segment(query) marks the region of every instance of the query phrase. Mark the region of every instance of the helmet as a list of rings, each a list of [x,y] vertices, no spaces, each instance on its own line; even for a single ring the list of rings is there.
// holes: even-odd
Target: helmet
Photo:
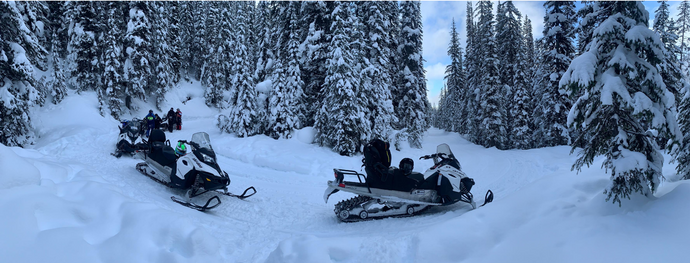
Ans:
[[[408,158],[405,158],[400,161],[399,168],[403,171],[405,175],[407,175],[411,173],[414,167],[414,162],[412,159]]]
[[[153,111],[151,110],[149,110],[149,113],[153,113]]]
[[[182,142],[178,142],[175,148],[175,153],[180,156],[185,155],[186,153],[186,147],[184,143]]]

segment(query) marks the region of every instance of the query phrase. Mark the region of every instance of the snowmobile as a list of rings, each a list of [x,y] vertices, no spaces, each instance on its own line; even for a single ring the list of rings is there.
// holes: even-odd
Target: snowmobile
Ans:
[[[170,141],[166,140],[164,132],[160,130],[153,130],[148,141],[149,150],[145,151],[144,162],[138,163],[136,169],[153,180],[168,187],[187,190],[185,200],[172,195],[171,199],[175,202],[190,208],[202,211],[206,211],[217,207],[221,202],[219,197],[215,195],[207,200],[204,205],[195,204],[191,199],[205,193],[219,194],[244,199],[253,195],[257,192],[253,186],[248,188],[239,196],[228,192],[230,181],[228,174],[220,168],[216,160],[216,154],[212,148],[208,134],[204,132],[199,132],[192,135],[191,141],[181,140],[177,143],[184,148],[190,148],[191,152],[187,153],[185,149],[181,152],[178,148],[174,149],[170,146]],[[188,144],[190,147],[183,146]]]
[[[357,194],[357,196],[340,202],[335,205],[334,211],[338,219],[345,222],[353,222],[371,219],[389,217],[411,216],[419,213],[433,206],[444,206],[454,204],[460,201],[470,204],[474,210],[478,207],[470,191],[475,181],[466,175],[461,169],[460,163],[455,157],[447,144],[439,144],[435,154],[420,157],[420,159],[433,159],[434,165],[423,174],[412,171],[414,163],[410,158],[403,159],[400,164],[400,168],[387,168],[379,176],[371,166],[367,165],[367,176],[352,170],[334,169],[335,180],[328,182],[328,187],[324,193],[324,200],[327,204],[329,196],[339,191],[343,191]],[[485,196],[485,200],[481,207],[493,201],[493,192],[489,189]],[[357,177],[359,182],[344,181],[345,175]],[[365,149],[365,159],[367,158]]]
[[[116,145],[116,151],[112,155],[118,158],[125,154],[132,156],[135,156],[139,151],[147,148],[145,141],[141,137],[141,121],[137,119],[130,120],[132,121],[124,120],[122,122],[122,127],[118,126],[119,129],[119,133]]]

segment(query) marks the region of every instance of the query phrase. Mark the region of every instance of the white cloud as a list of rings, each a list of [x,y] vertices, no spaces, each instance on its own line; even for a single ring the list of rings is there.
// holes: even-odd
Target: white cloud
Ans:
[[[446,65],[445,65],[441,63],[436,63],[436,64],[429,66],[425,66],[427,80],[428,79],[443,79],[445,71]]]

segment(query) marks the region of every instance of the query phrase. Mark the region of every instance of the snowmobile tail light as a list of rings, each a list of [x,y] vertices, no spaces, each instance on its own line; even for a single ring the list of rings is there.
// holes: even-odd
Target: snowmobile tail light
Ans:
[[[337,173],[334,173],[334,176],[337,180]]]
[[[341,187],[345,187],[345,184],[341,183],[337,186]]]

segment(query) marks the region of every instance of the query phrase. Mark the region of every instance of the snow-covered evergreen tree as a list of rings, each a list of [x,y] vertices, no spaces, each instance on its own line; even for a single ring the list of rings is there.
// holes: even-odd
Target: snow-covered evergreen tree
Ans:
[[[326,75],[328,60],[328,48],[330,32],[331,19],[328,15],[334,4],[333,2],[319,1],[303,1],[301,9],[301,25],[309,29],[306,37],[300,47],[302,53],[300,56],[302,74],[305,85],[304,91],[306,100],[307,110],[304,126],[314,126],[316,117],[323,104],[325,92],[323,90]]]
[[[680,62],[683,64],[685,72],[690,63],[689,59],[690,47],[688,44],[688,38],[690,38],[690,1],[686,0],[683,0],[680,4],[678,8],[679,12],[678,17],[676,20],[676,24],[678,27],[678,34],[680,38]]]
[[[466,31],[467,33],[465,63],[467,75],[466,86],[467,84],[467,98],[464,111],[465,115],[460,117],[464,118],[468,128],[468,140],[479,145],[479,139],[482,135],[482,131],[480,128],[480,106],[479,102],[480,86],[483,74],[481,71],[481,48],[478,41],[477,26],[474,19],[476,14],[472,1],[467,3]]]
[[[479,87],[480,121],[479,129],[482,135],[478,139],[479,144],[488,147],[496,147],[504,150],[506,146],[507,130],[505,117],[506,111],[502,103],[504,94],[499,72],[499,61],[497,55],[497,45],[494,33],[493,4],[489,1],[479,1],[479,19],[476,30],[476,36],[477,46],[481,48],[479,55],[480,74],[481,78]]]
[[[572,103],[568,96],[559,92],[559,82],[562,76],[568,68],[575,54],[574,39],[574,28],[576,20],[574,2],[568,1],[548,1],[543,4],[547,12],[544,18],[544,26],[542,43],[544,48],[543,59],[544,64],[539,76],[541,85],[537,86],[537,94],[536,116],[538,147],[545,147],[561,145],[569,145],[571,139],[568,128],[566,125],[567,115]]]
[[[445,71],[446,89],[444,105],[439,105],[438,111],[442,113],[442,117],[445,123],[447,123],[446,130],[451,131],[455,131],[465,135],[468,131],[467,120],[464,116],[467,114],[465,106],[467,103],[468,96],[465,82],[465,75],[463,67],[462,48],[460,45],[460,39],[453,19],[450,32],[451,36],[449,46],[447,53],[450,57],[451,63],[447,66]]]
[[[97,42],[97,34],[99,30],[96,11],[94,7],[95,2],[79,1],[72,4],[73,21],[69,30],[69,53],[71,65],[71,70],[70,74],[73,79],[72,82],[76,87],[78,91],[93,90],[100,86],[100,82],[98,73],[99,59],[99,50]]]
[[[399,48],[402,60],[398,87],[402,90],[397,113],[403,128],[407,129],[408,135],[408,141],[411,148],[421,148],[422,139],[422,135],[429,127],[427,111],[429,104],[427,96],[425,73],[423,66],[424,60],[422,56],[422,26],[420,2],[416,1],[404,1],[400,4],[400,8],[402,15]]]
[[[150,14],[149,6],[150,2],[129,2],[129,12],[127,28],[125,35],[125,47],[126,58],[124,68],[124,75],[125,79],[128,83],[125,90],[125,94],[129,97],[133,98],[146,99],[148,84],[148,79],[152,72],[150,63],[151,53],[151,25],[148,18]],[[131,105],[126,106],[131,109]]]
[[[327,56],[328,60],[326,76],[324,87],[324,101],[315,119],[316,142],[322,146],[327,146],[342,155],[348,156],[360,151],[363,126],[362,122],[364,110],[358,99],[359,92],[355,73],[352,66],[356,62],[348,47],[351,43],[350,36],[352,35],[353,25],[348,9],[352,8],[348,2],[332,2],[333,8],[330,16],[332,20],[331,31],[331,41],[328,47]]]
[[[168,2],[150,2],[152,14],[154,21],[151,26],[153,36],[151,46],[152,50],[151,55],[151,59],[152,73],[149,79],[151,96],[155,98],[157,109],[161,110],[161,104],[165,98],[165,93],[173,86],[174,78],[174,68],[171,62],[171,44],[169,41],[169,27],[170,23],[169,18]]]
[[[38,54],[45,55],[46,52],[40,44],[38,39],[25,23],[17,6],[21,2],[3,1],[0,5],[0,29],[0,77],[0,143],[9,146],[24,146],[32,143],[34,138],[29,112],[31,106],[43,104],[40,91],[35,88],[34,83],[32,60],[36,61]]]
[[[575,141],[587,140],[581,143],[584,147],[573,167],[579,170],[582,166],[592,164],[596,156],[603,155],[607,158],[602,165],[611,173],[611,182],[604,192],[609,200],[620,205],[622,198],[628,198],[635,192],[651,197],[658,186],[662,177],[663,157],[656,142],[657,137],[679,142],[681,136],[675,118],[673,94],[666,89],[657,66],[664,62],[663,44],[657,35],[648,28],[648,13],[641,2],[601,2],[599,8],[611,15],[593,31],[593,39],[585,53],[575,58],[563,76],[560,83],[563,88],[567,88],[571,96],[579,96],[568,116],[568,124],[584,131]]]
[[[247,137],[264,132],[258,130],[258,122],[256,110],[256,90],[250,63],[247,59],[248,55],[249,34],[247,30],[250,30],[248,22],[251,2],[238,2],[236,4],[237,10],[235,27],[234,58],[232,71],[234,72],[233,86],[231,89],[235,89],[237,93],[231,117],[230,131],[239,137]]]
[[[59,52],[60,41],[57,32],[53,31],[52,33],[50,49],[52,62],[52,78],[46,83],[46,87],[49,91],[52,103],[56,104],[62,101],[66,95],[66,87],[65,82],[66,80],[62,68],[61,58]]]
[[[665,48],[665,61],[660,71],[667,89],[673,93],[676,99],[676,105],[680,104],[682,96],[681,91],[683,87],[682,83],[684,82],[680,63],[677,56],[681,54],[679,47],[677,46],[678,38],[676,32],[678,27],[675,22],[670,16],[669,9],[669,5],[664,1],[659,1],[660,5],[655,12],[653,30],[658,33]]]
[[[360,2],[359,7],[361,11],[359,15],[362,19],[361,53],[359,56],[363,59],[362,78],[362,92],[366,101],[367,111],[371,125],[371,137],[388,141],[392,133],[392,124],[397,122],[393,106],[391,93],[393,81],[393,76],[390,75],[390,59],[392,56],[390,46],[391,34],[387,19],[384,15],[385,9],[384,2]]]
[[[104,39],[104,44],[105,48],[103,56],[104,66],[104,75],[102,81],[102,87],[98,88],[104,92],[99,94],[102,97],[107,97],[107,106],[110,110],[111,115],[118,120],[123,113],[124,105],[123,101],[124,95],[124,89],[122,75],[123,71],[122,60],[122,38],[123,34],[119,24],[123,16],[121,7],[123,2],[107,2],[107,20],[106,25],[108,29]]]
[[[301,72],[298,59],[300,42],[297,15],[298,10],[296,5],[291,3],[287,11],[290,19],[289,28],[289,37],[287,51],[288,55],[287,70],[284,70],[282,59],[278,59],[274,66],[273,88],[269,104],[268,128],[267,131],[270,136],[274,138],[290,138],[293,130],[301,127],[300,120],[304,115],[303,94],[304,83],[301,78]]]

